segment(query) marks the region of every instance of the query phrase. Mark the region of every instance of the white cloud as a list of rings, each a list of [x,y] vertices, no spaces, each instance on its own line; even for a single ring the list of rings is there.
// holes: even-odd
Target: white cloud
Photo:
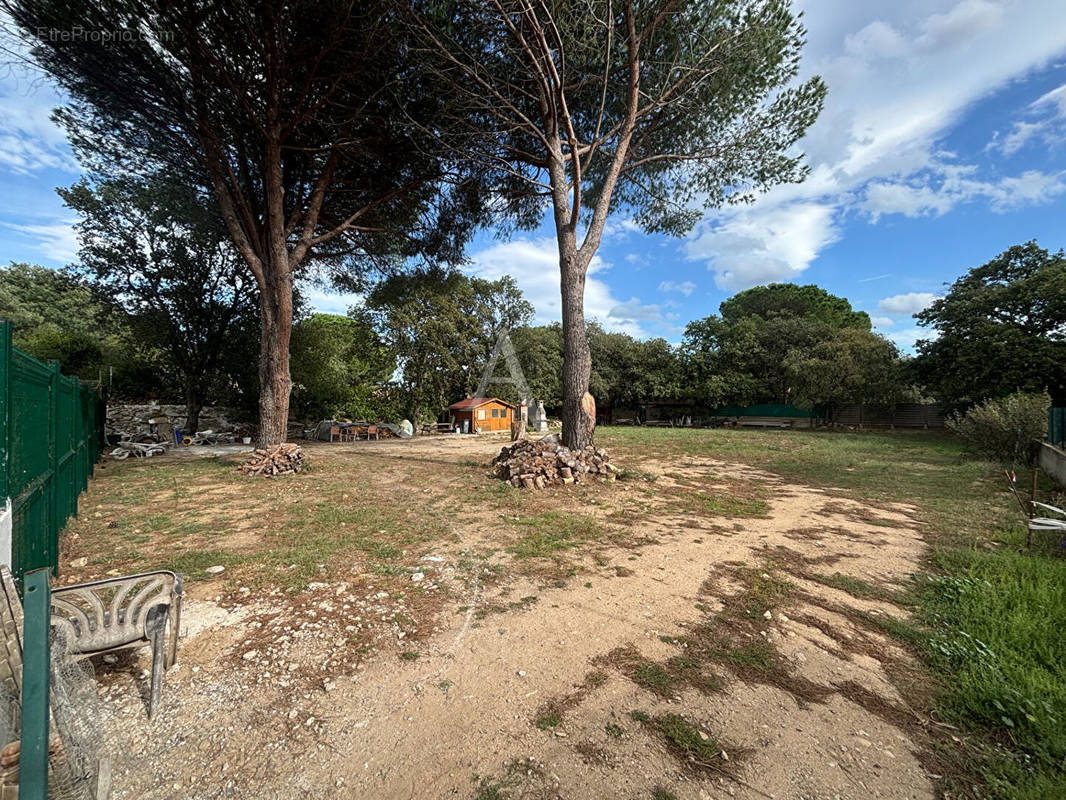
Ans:
[[[621,219],[614,217],[610,217],[605,224],[602,235],[604,239],[618,239],[623,238],[632,233],[638,233],[642,230],[635,220],[628,218]]]
[[[7,222],[0,222],[4,227],[17,232],[32,240],[34,248],[50,260],[66,264],[76,261],[78,246],[76,234],[73,227],[77,220],[70,219],[38,224],[23,224]]]
[[[839,231],[834,219],[835,205],[814,203],[791,203],[772,208],[755,206],[735,211],[722,220],[704,225],[696,236],[687,243],[689,257],[708,260],[708,268],[714,271],[716,284],[723,290],[736,291],[763,283],[792,280],[800,275],[823,248],[838,239]]]
[[[638,298],[633,297],[626,301],[615,306],[608,312],[608,318],[615,327],[637,326],[643,322],[657,323],[663,319],[662,306],[655,304],[645,305]]]
[[[690,281],[677,282],[671,281],[663,281],[658,285],[658,290],[664,292],[678,292],[685,296],[690,296],[697,287],[696,284]]]
[[[28,174],[44,168],[57,168],[72,172],[78,172],[78,166],[71,154],[64,131],[49,118],[53,110],[65,101],[46,78],[33,67],[18,63],[18,59],[27,57],[23,46],[11,36],[4,36],[4,46],[12,57],[0,75],[0,103],[5,111],[0,117],[0,165],[17,174]]]
[[[900,34],[890,25],[881,20],[876,20],[860,30],[845,37],[845,52],[849,55],[861,58],[889,58],[901,55],[907,50],[907,44]]]
[[[878,304],[878,309],[887,314],[899,314],[912,315],[923,310],[932,304],[937,298],[935,294],[922,292],[912,292],[883,298]]]
[[[350,307],[362,305],[365,296],[358,293],[348,293],[332,291],[313,284],[305,284],[300,287],[301,297],[312,310],[317,313],[323,313],[345,315]]]
[[[777,187],[748,207],[728,208],[709,216],[689,237],[688,256],[707,260],[721,289],[737,290],[770,280],[795,280],[838,235],[842,217],[857,207],[875,224],[885,215],[937,216],[964,202],[984,202],[998,212],[1047,201],[1066,192],[1066,176],[1035,171],[989,175],[943,151],[940,142],[974,104],[1043,67],[1066,52],[1066,3],[1006,3],[987,0],[932,0],[922,4],[856,3],[851,0],[798,0],[810,38],[802,61],[805,74],[821,74],[829,88],[825,110],[801,143],[813,172],[802,185]],[[1034,114],[1055,114],[1066,105],[1065,87],[1036,100]]]
[[[900,213],[907,217],[938,216],[948,211],[954,205],[954,201],[948,194],[940,193],[928,186],[883,182],[878,181],[868,184],[862,206],[876,222],[882,214]]]
[[[1040,96],[1023,110],[1023,116],[1034,121],[1030,122],[1023,119],[1015,121],[1010,131],[1003,136],[997,131],[985,148],[987,152],[999,151],[1006,156],[1011,156],[1031,144],[1040,144],[1047,148],[1066,142],[1066,83]]]
[[[558,252],[555,238],[546,237],[536,239],[520,238],[492,245],[471,255],[469,272],[483,278],[495,280],[506,275],[512,276],[535,309],[535,322],[542,324],[561,320],[561,303]],[[643,323],[662,322],[661,306],[656,305],[643,305],[636,297],[624,302],[614,297],[607,283],[598,276],[609,270],[610,266],[597,255],[590,264],[585,290],[585,318],[598,320],[609,330],[624,332],[637,337],[647,336]]]
[[[980,180],[973,177],[974,171],[972,167],[950,165],[942,162],[934,164],[928,171],[905,182],[874,181],[868,184],[861,206],[875,222],[884,214],[900,213],[908,217],[940,216],[959,204],[984,199],[995,212],[1004,212],[1023,206],[1046,202],[1066,192],[1066,172],[1050,174],[1035,170],[994,180]]]
[[[883,328],[891,327],[895,324],[893,318],[882,316],[875,316],[870,318],[874,327]]]
[[[959,47],[967,44],[982,34],[995,31],[997,27],[1003,20],[1003,9],[999,4],[983,0],[963,0],[946,12],[933,14],[923,24],[924,31],[917,41],[918,46],[932,48],[944,48]]]
[[[935,332],[930,330],[916,327],[911,327],[904,329],[884,334],[885,338],[892,342],[905,351],[913,351],[917,341],[921,339],[931,339],[935,338]]]

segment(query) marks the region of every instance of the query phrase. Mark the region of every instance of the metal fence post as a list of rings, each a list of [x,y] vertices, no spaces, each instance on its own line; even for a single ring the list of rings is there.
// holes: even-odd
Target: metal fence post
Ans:
[[[48,760],[50,693],[50,661],[49,640],[50,618],[50,593],[49,568],[41,568],[24,574],[23,609],[24,613],[23,650],[22,721],[21,730],[19,800],[46,800],[48,784]]]
[[[47,565],[51,567],[53,574],[58,575],[58,536],[62,518],[66,519],[59,509],[59,493],[58,488],[60,459],[58,435],[58,424],[61,411],[60,398],[60,383],[63,378],[60,363],[52,359],[48,363],[51,373],[50,389],[51,401],[51,411],[49,423],[50,464],[51,478],[49,484],[48,502],[49,506],[46,550],[44,555]]]
[[[11,359],[12,349],[12,324],[7,321],[0,321],[0,504],[5,504],[11,495],[10,488],[11,452],[9,416],[10,412]]]

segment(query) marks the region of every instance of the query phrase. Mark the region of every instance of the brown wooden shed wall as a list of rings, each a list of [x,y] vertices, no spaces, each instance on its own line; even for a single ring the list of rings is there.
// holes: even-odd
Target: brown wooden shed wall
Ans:
[[[489,402],[475,409],[459,409],[450,411],[455,426],[462,427],[464,419],[470,421],[470,431],[474,432],[478,426],[483,432],[498,431],[509,431],[514,410],[505,404],[496,402]],[[497,411],[497,417],[492,416],[493,409]],[[501,411],[507,412],[503,416],[499,415]],[[479,417],[482,412],[485,417]]]

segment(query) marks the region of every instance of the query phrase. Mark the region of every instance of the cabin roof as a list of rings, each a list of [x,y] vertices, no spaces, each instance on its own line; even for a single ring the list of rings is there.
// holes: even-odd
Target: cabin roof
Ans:
[[[459,401],[450,405],[449,410],[462,410],[475,409],[483,405],[491,403],[496,403],[507,406],[511,408],[516,408],[516,405],[494,398],[483,397],[479,398],[470,398]]]

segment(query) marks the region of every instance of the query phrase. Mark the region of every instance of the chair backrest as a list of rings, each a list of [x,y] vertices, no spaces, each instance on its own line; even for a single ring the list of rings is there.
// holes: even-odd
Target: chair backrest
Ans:
[[[182,593],[182,575],[169,571],[155,571],[136,575],[102,580],[54,589],[51,596],[52,624],[58,633],[65,634],[69,645],[75,653],[100,652],[125,645],[148,640],[148,623],[150,611],[160,606],[171,607]]]
[[[376,425],[369,425],[367,429],[368,435],[377,435],[378,430]]]

